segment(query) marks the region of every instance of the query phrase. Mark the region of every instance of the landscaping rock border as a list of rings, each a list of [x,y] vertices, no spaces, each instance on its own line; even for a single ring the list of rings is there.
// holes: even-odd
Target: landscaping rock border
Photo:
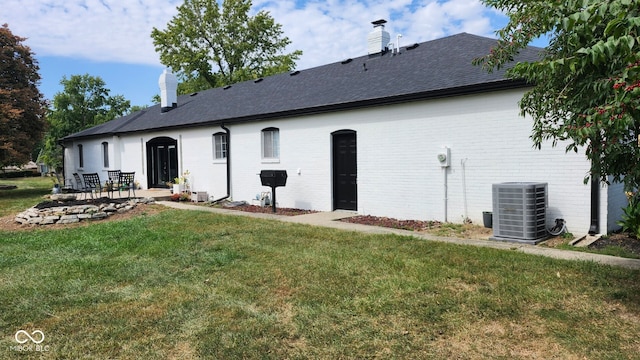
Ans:
[[[125,212],[135,208],[137,204],[148,204],[156,202],[154,198],[133,198],[126,201],[102,202],[98,204],[66,205],[62,204],[58,206],[43,208],[38,208],[38,205],[28,209],[16,215],[15,221],[22,224],[38,225],[69,224],[89,220],[100,220],[108,217],[113,214]]]

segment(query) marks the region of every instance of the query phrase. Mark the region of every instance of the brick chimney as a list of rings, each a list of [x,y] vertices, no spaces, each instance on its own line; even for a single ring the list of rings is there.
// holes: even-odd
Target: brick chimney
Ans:
[[[387,50],[389,44],[391,39],[389,34],[384,28],[384,24],[388,21],[382,19],[372,22],[374,26],[373,31],[368,34],[368,54],[370,55],[379,53]]]
[[[160,88],[161,106],[161,112],[167,112],[177,107],[177,84],[178,84],[176,76],[167,69],[166,68],[160,76],[158,83]]]

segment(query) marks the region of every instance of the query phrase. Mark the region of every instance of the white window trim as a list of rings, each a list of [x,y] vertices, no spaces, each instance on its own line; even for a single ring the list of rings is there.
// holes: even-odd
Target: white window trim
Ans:
[[[270,127],[262,130],[260,135],[261,137],[261,157],[262,163],[280,163],[280,133],[279,128]],[[277,134],[277,139],[276,143],[277,147],[277,157],[265,157],[265,133],[269,132],[273,134]],[[274,138],[272,134],[272,139]]]
[[[83,144],[77,144],[77,148],[78,154],[77,160],[78,158],[77,170],[81,171],[84,170],[84,148]]]
[[[218,164],[227,162],[228,154],[228,139],[226,138],[227,134],[225,133],[219,132],[212,135],[212,151],[213,163],[218,163]],[[217,136],[221,136],[225,141],[224,145],[226,146],[224,157],[220,158],[216,157],[217,148],[217,144],[216,139]]]
[[[109,154],[109,143],[105,141],[101,143],[102,156],[103,168],[104,169],[109,169],[110,167],[111,161]],[[105,159],[106,161],[107,164],[105,164]],[[106,149],[105,147],[106,144]]]

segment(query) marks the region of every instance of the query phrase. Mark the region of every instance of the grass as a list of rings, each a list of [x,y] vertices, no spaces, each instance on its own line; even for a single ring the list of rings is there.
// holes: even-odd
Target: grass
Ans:
[[[271,221],[193,211],[167,210],[129,220],[66,229],[0,232],[0,358],[102,358],[135,359],[257,358],[261,359],[350,358],[515,358],[610,359],[635,358],[640,351],[640,272],[588,263],[561,261],[514,252],[422,241],[407,237],[363,234]],[[14,335],[19,329],[44,332],[47,352],[17,351]]]
[[[40,201],[42,196],[50,194],[54,183],[50,177],[24,177],[26,178],[0,179],[0,185],[16,185],[18,189],[8,190],[0,190],[0,217],[18,213],[34,205]]]
[[[636,259],[640,259],[640,258],[637,254],[622,247],[618,246],[609,245],[603,248],[599,249],[592,249],[585,247],[578,247],[571,245],[567,243],[561,244],[557,246],[558,249],[585,252],[590,253],[594,253],[626,258]]]

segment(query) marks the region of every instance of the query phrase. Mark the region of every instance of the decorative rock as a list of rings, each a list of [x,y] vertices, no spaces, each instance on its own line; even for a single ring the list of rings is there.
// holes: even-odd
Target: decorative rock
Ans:
[[[80,220],[77,215],[63,215],[65,216],[61,216],[59,222],[58,220],[58,224],[65,224],[76,223],[80,221]]]
[[[50,199],[54,201],[73,201],[77,199],[77,198],[76,194],[54,194],[50,196]]]
[[[91,218],[94,219],[103,219],[107,217],[108,215],[107,213],[103,212],[98,212],[93,214],[92,214]]]
[[[16,215],[14,221],[21,224],[43,225],[56,224],[68,224],[88,220],[98,220],[106,218],[111,215],[116,213],[122,213],[134,209],[136,205],[140,203],[145,204],[154,203],[156,199],[150,198],[132,199],[122,203],[112,203],[97,205],[92,204],[57,206],[39,209],[35,207],[26,210]],[[65,195],[69,196],[74,194],[58,194],[61,196]]]
[[[110,205],[102,209],[102,211],[109,213],[110,212],[116,212],[117,210],[117,208],[111,204]]]
[[[30,224],[40,224],[43,219],[42,217],[33,217],[29,219],[27,223]]]
[[[38,224],[41,225],[45,225],[54,224],[58,221],[59,217],[55,216],[56,217],[46,217]]]

